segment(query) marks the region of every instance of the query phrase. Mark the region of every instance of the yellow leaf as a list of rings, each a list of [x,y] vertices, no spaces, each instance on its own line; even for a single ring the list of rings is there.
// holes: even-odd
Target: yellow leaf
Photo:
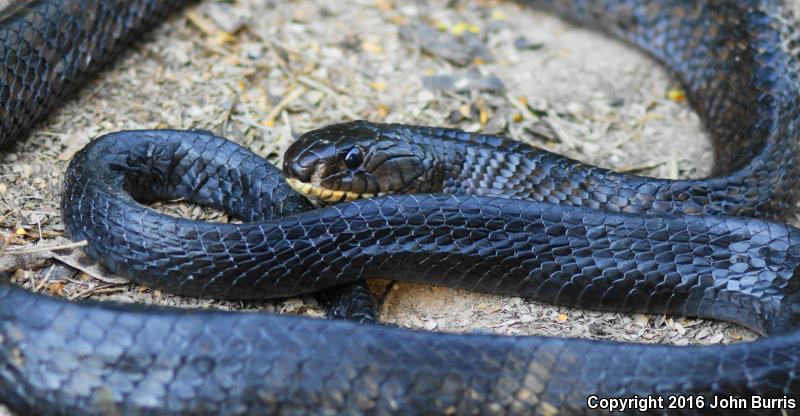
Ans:
[[[377,110],[379,117],[384,118],[388,115],[390,111],[389,110],[385,105],[381,104],[380,104],[377,109]]]
[[[381,44],[376,41],[372,40],[366,40],[362,42],[362,49],[367,52],[369,52],[375,54],[379,54],[383,53],[384,50]]]
[[[54,282],[49,285],[49,291],[51,295],[53,295],[57,296],[61,294],[65,285],[65,283],[61,282]]]
[[[505,12],[498,10],[493,10],[490,17],[493,20],[505,20],[509,17],[508,16]]]
[[[397,14],[397,15],[388,16],[387,21],[395,25],[405,25],[409,23],[409,19],[406,17],[402,15]]]
[[[558,320],[561,322],[565,322],[569,319],[567,315],[563,314],[559,314],[558,316]]]
[[[541,405],[541,411],[544,416],[556,416],[560,414],[558,407],[555,406],[547,402],[543,402]]]
[[[463,23],[458,23],[451,28],[450,31],[457,36],[461,36],[468,28],[468,24],[461,22]]]
[[[22,236],[27,234],[27,231],[23,228],[21,227],[16,229],[15,234],[19,236]]]
[[[462,117],[466,119],[470,119],[472,118],[471,113],[471,108],[469,105],[465,104],[459,107],[459,113]]]
[[[211,43],[219,46],[227,44],[234,43],[235,39],[234,35],[228,32],[218,30],[215,34],[213,39]]]
[[[479,121],[481,125],[486,125],[489,119],[489,113],[483,108],[482,107],[479,111]]]
[[[667,93],[667,97],[671,100],[677,102],[682,102],[686,100],[685,92],[681,89],[677,88],[670,88]]]
[[[395,7],[393,2],[389,0],[377,0],[376,2],[376,6],[380,9],[384,11],[389,11],[393,9]]]
[[[240,58],[236,55],[230,55],[223,59],[226,64],[231,65],[238,65],[241,63]]]
[[[370,86],[373,90],[381,92],[386,90],[387,86],[385,82],[375,81],[369,84]]]

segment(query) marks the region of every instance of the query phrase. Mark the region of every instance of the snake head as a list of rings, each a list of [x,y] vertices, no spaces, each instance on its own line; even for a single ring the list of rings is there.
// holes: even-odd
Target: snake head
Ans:
[[[404,130],[360,121],[328,126],[305,134],[288,148],[284,156],[283,173],[288,182],[296,191],[324,202],[338,202],[395,193],[430,192],[441,192],[444,169],[429,146],[415,141],[412,134],[404,134]]]

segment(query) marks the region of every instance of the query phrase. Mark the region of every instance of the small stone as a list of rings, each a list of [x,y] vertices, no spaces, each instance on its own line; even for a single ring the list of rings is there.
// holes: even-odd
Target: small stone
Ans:
[[[679,335],[683,336],[686,334],[686,330],[684,326],[680,323],[676,321],[674,321],[674,329],[677,331]]]
[[[411,316],[408,318],[408,322],[411,327],[422,328],[424,327],[424,323],[417,317],[415,316]]]
[[[298,313],[304,305],[301,299],[297,298],[292,298],[285,300],[282,304],[280,309],[281,313]]]
[[[648,326],[649,322],[649,318],[646,315],[642,314],[635,314],[633,318],[634,318],[635,321],[639,326],[644,328]]]
[[[14,282],[19,283],[23,282],[26,278],[26,271],[22,269],[18,269],[14,272],[14,276],[13,278]]]
[[[566,108],[567,112],[573,116],[577,117],[581,117],[585,114],[585,109],[583,105],[579,103],[575,102],[571,102],[567,104]]]
[[[39,223],[44,220],[45,220],[46,216],[45,214],[36,212],[38,213],[33,213],[28,216],[28,220],[30,224],[35,224]]]
[[[438,91],[459,92],[474,91],[505,92],[505,86],[499,78],[493,75],[482,75],[474,71],[464,71],[459,73],[440,75],[426,76],[422,78],[423,86],[431,90]]]
[[[247,15],[239,9],[235,8],[228,4],[220,3],[212,3],[208,6],[212,9],[208,16],[214,23],[218,27],[222,30],[228,33],[234,33],[244,28],[247,24]]]
[[[530,41],[530,40],[523,36],[520,36],[515,39],[513,43],[515,48],[519,50],[536,50],[541,49],[544,45],[543,43],[535,42]]]
[[[263,55],[263,46],[255,43],[249,43],[241,46],[245,56],[249,59],[254,60],[260,59]]]
[[[311,90],[302,95],[304,99],[308,104],[315,105],[320,103],[326,94],[317,90]]]
[[[465,66],[477,60],[484,62],[491,62],[494,58],[481,39],[471,32],[466,32],[461,36],[457,36],[450,32],[441,31],[427,25],[407,25],[400,28],[400,37],[406,41],[415,42],[426,52],[449,61],[456,65]]]

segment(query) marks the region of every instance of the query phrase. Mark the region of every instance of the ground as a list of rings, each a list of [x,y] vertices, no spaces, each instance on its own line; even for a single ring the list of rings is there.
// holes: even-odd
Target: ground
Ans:
[[[680,88],[659,65],[626,45],[508,1],[454,1],[408,2],[377,0],[267,2],[256,0],[240,0],[233,2],[203,2],[180,13],[133,45],[130,51],[39,126],[31,136],[0,155],[0,231],[7,242],[3,257],[22,258],[11,251],[65,244],[59,211],[60,181],[69,158],[93,138],[115,130],[145,128],[202,128],[223,135],[276,162],[297,134],[326,124],[354,119],[445,126],[503,134],[587,162],[627,172],[664,177],[702,177],[710,172],[711,150],[698,118],[681,97]],[[681,344],[734,342],[754,338],[754,334],[735,325],[676,317],[603,313],[540,304],[519,298],[504,297],[403,282],[388,292],[381,313],[383,321],[406,327],[442,331],[548,335]],[[27,288],[70,298],[87,298],[198,307],[244,308],[321,316],[321,311],[312,297],[257,303],[225,302],[176,297],[85,268],[81,260],[70,257],[61,260],[91,273],[77,272],[60,260],[42,269],[35,260],[16,271],[14,280]],[[199,216],[203,209],[175,202],[159,208],[184,216]],[[224,215],[205,213],[216,220],[227,221]],[[464,84],[478,89],[461,91]],[[374,286],[382,294],[382,282]]]

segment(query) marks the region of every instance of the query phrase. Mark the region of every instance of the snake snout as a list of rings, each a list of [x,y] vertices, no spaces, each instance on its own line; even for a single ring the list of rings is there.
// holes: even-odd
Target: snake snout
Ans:
[[[284,154],[283,169],[283,174],[288,179],[294,179],[308,184],[312,179],[318,167],[320,161],[324,159],[324,149],[320,152],[313,146],[308,146],[307,141],[302,138],[290,146]]]
[[[314,165],[309,166],[305,166],[299,163],[287,160],[284,160],[283,167],[283,173],[286,178],[293,179],[306,183],[310,182],[314,172]]]

